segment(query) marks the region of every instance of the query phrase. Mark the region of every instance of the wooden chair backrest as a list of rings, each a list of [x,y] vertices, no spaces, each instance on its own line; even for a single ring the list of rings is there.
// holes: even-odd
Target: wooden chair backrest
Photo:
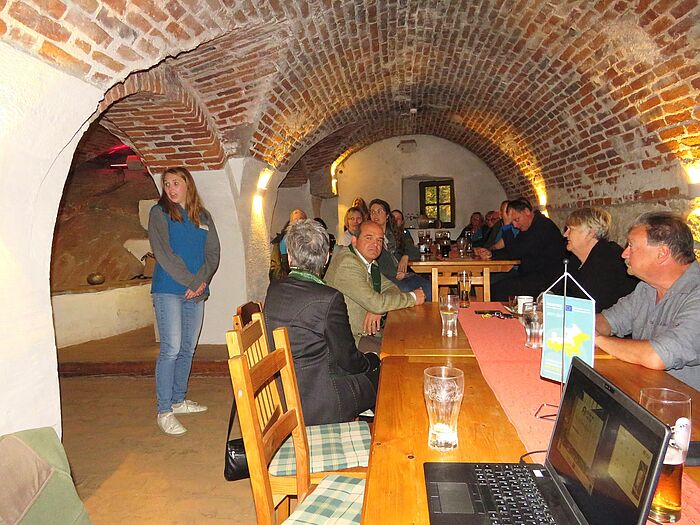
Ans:
[[[229,358],[240,356],[245,356],[251,368],[262,360],[270,353],[266,330],[262,312],[252,313],[250,322],[243,326],[239,315],[234,316],[234,326],[242,325],[240,329],[236,328],[233,330],[241,335],[235,339],[232,344],[228,344]],[[260,393],[255,397],[260,417],[261,429],[263,430],[273,424],[282,412],[282,405],[277,383],[273,381],[269,384],[264,386]]]
[[[296,481],[298,498],[300,503],[310,490],[310,473],[307,438],[287,331],[284,327],[276,329],[273,334],[276,348],[252,366],[239,349],[245,348],[261,326],[255,319],[241,330],[229,330],[226,337],[229,348],[235,347],[234,356],[229,359],[229,367],[242,435],[244,440],[258,524],[273,525],[275,521],[275,507],[268,468],[274,454],[291,434],[296,454]],[[258,398],[265,387],[274,384],[277,373],[281,376],[287,406],[275,421],[268,425],[263,424],[259,408]]]
[[[262,306],[260,302],[251,301],[239,306],[237,309],[237,314],[233,318],[234,329],[239,329],[248,324],[252,321],[252,314],[262,312]]]
[[[441,268],[433,267],[431,273],[432,299],[436,303],[438,300],[441,286],[458,286],[459,271],[464,271],[464,267],[443,267]],[[483,300],[487,302],[491,301],[490,286],[490,268],[483,268],[483,275],[472,276],[471,281],[472,286],[483,286]]]

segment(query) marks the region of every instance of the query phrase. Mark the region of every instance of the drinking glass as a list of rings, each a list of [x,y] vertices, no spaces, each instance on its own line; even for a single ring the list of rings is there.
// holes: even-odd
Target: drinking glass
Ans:
[[[464,391],[464,375],[462,371],[456,368],[444,366],[426,368],[424,372],[424,395],[429,421],[428,447],[443,452],[455,449],[458,445],[457,422]]]
[[[542,311],[536,303],[527,303],[523,305],[522,315],[527,337],[525,345],[527,348],[536,349],[542,348],[543,330],[543,318]]]
[[[665,455],[664,462],[652,503],[649,517],[657,522],[666,523],[677,522],[681,516],[681,486],[683,467],[686,457],[690,440],[691,428],[691,398],[686,394],[666,388],[642,388],[640,392],[640,404],[662,421],[671,427],[672,435]]]
[[[457,244],[458,252],[460,258],[464,258],[465,256],[467,242],[465,238],[461,237],[457,240]]]
[[[519,297],[515,295],[512,295],[508,296],[507,306],[510,312],[510,313],[515,314],[517,313],[517,297]]]
[[[459,297],[456,295],[448,295],[439,297],[439,307],[442,323],[442,336],[453,337],[457,337],[457,318],[459,310]]]
[[[471,273],[467,271],[460,271],[458,275],[459,306],[461,308],[469,308],[470,304],[471,284]]]

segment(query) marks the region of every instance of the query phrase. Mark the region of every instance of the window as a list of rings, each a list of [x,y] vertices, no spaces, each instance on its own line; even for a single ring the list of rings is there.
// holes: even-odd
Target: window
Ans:
[[[420,191],[420,212],[430,219],[439,219],[443,228],[451,228],[455,227],[454,220],[454,189],[453,180],[432,181],[421,182],[419,185]]]

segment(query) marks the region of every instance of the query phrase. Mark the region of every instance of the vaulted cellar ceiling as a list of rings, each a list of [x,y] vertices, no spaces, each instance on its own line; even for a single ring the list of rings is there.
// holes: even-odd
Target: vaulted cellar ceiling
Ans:
[[[269,0],[221,1],[173,0],[165,4],[144,0],[54,2],[42,11],[16,0],[0,8],[0,34],[4,40],[108,91],[101,106],[103,125],[137,150],[154,169],[181,163],[193,169],[219,169],[228,157],[253,156],[289,173],[282,186],[300,185],[310,178],[329,178],[329,166],[335,159],[383,138],[410,133],[425,133],[449,139],[473,151],[492,168],[509,195],[522,193],[532,196],[543,186],[570,201],[611,203],[619,178],[674,170],[680,162],[699,158],[700,114],[700,7],[697,0],[577,1],[479,1]],[[667,196],[680,192],[679,186],[656,188],[648,196]]]

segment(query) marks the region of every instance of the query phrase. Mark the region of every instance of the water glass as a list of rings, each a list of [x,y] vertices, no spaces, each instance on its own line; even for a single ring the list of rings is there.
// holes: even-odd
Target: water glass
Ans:
[[[543,314],[541,309],[539,309],[537,304],[533,303],[527,303],[523,305],[522,317],[526,332],[526,340],[525,347],[533,349],[538,349],[542,348],[543,332]]]
[[[672,435],[665,455],[664,462],[652,503],[649,517],[655,521],[663,523],[670,523],[677,522],[681,517],[681,491],[683,467],[687,454],[691,432],[691,398],[686,394],[666,388],[642,388],[640,394],[640,404],[662,421],[671,427]]]
[[[457,318],[459,310],[459,297],[456,295],[448,295],[439,297],[439,307],[442,324],[442,336],[453,337],[457,337]]]
[[[425,368],[424,375],[424,395],[429,421],[428,447],[443,452],[458,448],[458,437],[457,424],[464,391],[464,375],[462,371],[456,368],[444,366]]]
[[[458,275],[459,306],[461,308],[469,308],[470,304],[471,284],[471,273],[467,271],[460,271]]]

